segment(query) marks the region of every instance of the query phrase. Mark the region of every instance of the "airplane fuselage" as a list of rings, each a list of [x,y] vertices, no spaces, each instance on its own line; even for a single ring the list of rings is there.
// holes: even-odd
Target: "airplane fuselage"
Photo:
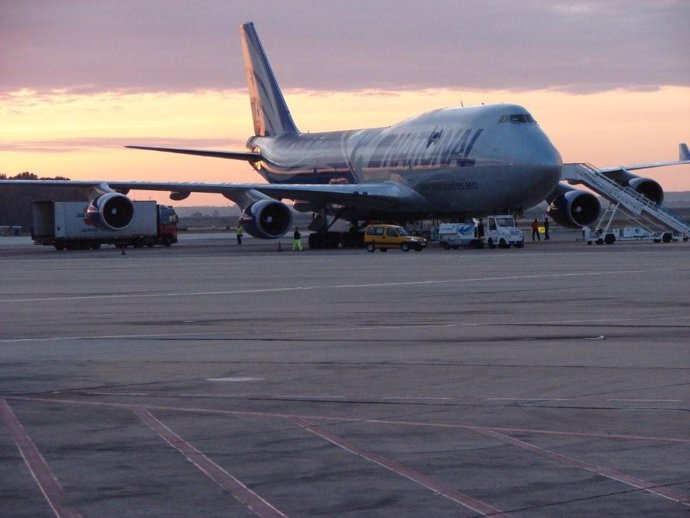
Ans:
[[[250,149],[261,153],[262,160],[254,164],[255,169],[271,183],[294,184],[320,184],[339,183],[360,184],[390,182],[405,185],[421,195],[415,211],[420,214],[453,215],[465,213],[479,214],[522,210],[540,202],[556,188],[560,179],[562,162],[558,151],[525,109],[516,105],[492,105],[488,106],[448,108],[427,113],[384,128],[304,134],[287,134],[276,137],[252,137],[247,144]]]

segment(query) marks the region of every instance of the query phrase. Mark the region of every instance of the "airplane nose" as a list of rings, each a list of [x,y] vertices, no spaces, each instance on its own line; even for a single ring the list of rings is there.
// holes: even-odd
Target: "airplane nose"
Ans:
[[[527,173],[525,185],[529,184],[529,190],[535,204],[545,199],[549,194],[555,190],[561,179],[562,159],[560,154],[543,132],[540,131],[533,133],[523,141],[518,153]]]
[[[527,163],[533,164],[534,168],[539,170],[544,182],[552,184],[554,188],[561,178],[562,160],[561,155],[545,134],[542,133],[538,138],[532,140],[524,149],[526,156]]]

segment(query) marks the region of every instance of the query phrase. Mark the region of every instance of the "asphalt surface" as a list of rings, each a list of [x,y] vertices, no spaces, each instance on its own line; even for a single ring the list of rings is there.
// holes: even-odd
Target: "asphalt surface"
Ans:
[[[439,517],[504,516],[525,517],[690,516],[690,243],[586,245],[569,234],[521,249],[368,253],[362,250],[288,252],[287,243],[246,241],[238,248],[232,236],[190,236],[171,248],[59,252],[14,238],[0,238],[0,517],[143,516],[186,517],[316,516]]]

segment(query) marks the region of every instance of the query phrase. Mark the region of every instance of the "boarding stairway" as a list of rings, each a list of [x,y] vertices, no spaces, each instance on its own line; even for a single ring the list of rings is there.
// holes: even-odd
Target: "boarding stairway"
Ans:
[[[641,226],[661,235],[665,232],[671,231],[686,239],[690,236],[690,225],[671,210],[655,203],[629,186],[622,186],[608,177],[600,170],[590,164],[582,163],[564,165],[563,176],[569,183],[581,183],[609,201],[611,205],[602,213],[594,233],[604,235],[608,230],[618,209],[622,211]]]

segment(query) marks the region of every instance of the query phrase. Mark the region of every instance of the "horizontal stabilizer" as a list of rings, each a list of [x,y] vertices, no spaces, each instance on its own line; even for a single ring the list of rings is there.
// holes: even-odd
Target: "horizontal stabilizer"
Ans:
[[[125,146],[126,148],[133,149],[148,150],[173,153],[220,158],[238,160],[242,160],[250,162],[255,162],[261,160],[261,156],[260,153],[252,152],[243,152],[221,151],[172,148],[167,148],[140,146]]]

